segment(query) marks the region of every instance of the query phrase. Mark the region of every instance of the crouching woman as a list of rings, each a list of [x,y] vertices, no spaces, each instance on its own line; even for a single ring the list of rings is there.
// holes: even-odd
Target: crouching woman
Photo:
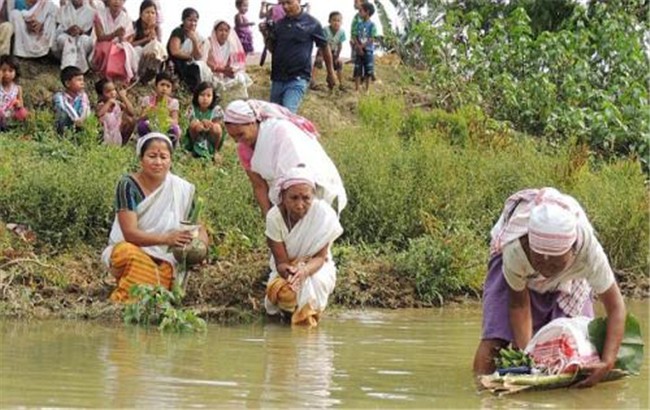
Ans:
[[[266,217],[266,236],[272,255],[270,262],[271,271],[266,291],[265,308],[269,315],[274,315],[284,311],[292,315],[291,324],[313,326],[317,325],[321,314],[327,305],[328,298],[334,288],[336,280],[336,267],[330,251],[331,243],[341,235],[343,231],[335,211],[327,202],[315,197],[316,186],[314,178],[305,167],[297,167],[292,169],[278,181],[279,203],[271,208]]]
[[[116,191],[116,215],[109,238],[109,244],[102,254],[102,260],[115,276],[117,281],[117,287],[110,296],[111,301],[122,302],[129,300],[129,290],[133,285],[142,284],[160,285],[170,290],[174,281],[176,261],[170,247],[187,245],[193,240],[192,233],[181,229],[181,221],[188,219],[194,204],[195,186],[170,172],[172,153],[172,141],[166,136],[159,133],[150,133],[139,139],[136,148],[140,163],[140,170],[133,174],[124,176],[119,182]],[[208,238],[204,227],[199,227],[199,238],[207,245]]]

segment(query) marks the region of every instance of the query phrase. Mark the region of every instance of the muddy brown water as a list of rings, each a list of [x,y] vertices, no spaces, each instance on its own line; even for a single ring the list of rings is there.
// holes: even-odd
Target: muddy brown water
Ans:
[[[167,335],[125,326],[110,327],[87,322],[0,322],[0,407],[73,407],[276,408],[320,408],[333,407],[356,408],[565,408],[648,408],[649,359],[646,353],[641,375],[583,390],[570,389],[522,394],[500,398],[476,391],[470,368],[480,329],[480,305],[430,310],[346,311],[326,316],[318,329],[311,330],[268,324],[228,327],[210,326],[205,335]],[[646,347],[650,344],[648,334],[649,302],[628,302],[628,307],[641,321]]]

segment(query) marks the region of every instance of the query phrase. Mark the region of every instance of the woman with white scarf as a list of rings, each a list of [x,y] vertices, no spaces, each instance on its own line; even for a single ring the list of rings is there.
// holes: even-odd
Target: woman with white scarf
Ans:
[[[586,387],[597,383],[613,368],[623,335],[625,307],[610,264],[583,209],[575,199],[552,188],[522,190],[512,195],[506,202],[501,216],[491,231],[490,258],[483,294],[483,316],[482,337],[474,359],[474,371],[478,374],[488,374],[494,371],[494,357],[500,349],[510,343],[523,350],[537,331],[553,319],[565,317],[593,316],[591,292],[595,292],[604,306],[608,318],[606,339],[601,360],[587,370],[593,373],[579,385]]]
[[[249,76],[245,73],[246,61],[246,53],[236,33],[225,20],[217,20],[213,26],[213,31],[210,38],[210,49],[208,54],[207,63],[211,70],[211,78],[203,80],[213,83],[216,88],[221,94],[226,93],[231,93],[231,98],[248,98],[247,88],[253,83]]]
[[[176,276],[175,267],[177,263],[169,247],[187,245],[194,239],[190,231],[181,229],[181,221],[187,220],[193,207],[195,190],[194,185],[170,172],[173,147],[171,140],[165,134],[149,133],[138,140],[136,150],[141,166],[138,172],[122,177],[116,189],[116,215],[110,234],[108,247],[102,252],[102,260],[115,276],[117,281],[117,287],[110,296],[111,300],[121,302],[129,300],[129,290],[133,285],[142,284],[160,285],[170,290]],[[199,237],[207,246],[208,241],[207,234],[204,228],[200,226]]]
[[[336,269],[330,248],[332,244],[343,232],[336,213],[330,205],[315,196],[316,184],[312,171],[304,167],[297,167],[291,169],[277,181],[277,191],[276,205],[266,214],[266,230],[267,242],[272,253],[270,264],[271,271],[266,290],[265,309],[269,315],[275,315],[283,311],[291,314],[291,323],[298,325],[316,326],[334,288],[336,280]]]
[[[27,0],[26,4],[28,8],[25,10],[17,10],[15,9],[10,12],[10,19],[13,25],[14,31],[14,55],[18,57],[27,58],[37,58],[42,57],[48,54],[55,38],[57,6],[49,0]]]
[[[337,168],[318,141],[318,133],[314,125],[308,120],[279,105],[259,100],[235,100],[228,105],[224,114],[224,121],[228,132],[236,141],[240,163],[247,173],[252,185],[255,197],[264,217],[273,205],[277,205],[278,193],[278,180],[293,168],[303,164],[313,171],[317,187],[316,196],[335,206],[338,212],[344,209],[347,203],[347,195]]]
[[[94,39],[92,36],[92,31],[96,10],[90,6],[88,0],[71,0],[59,9],[56,20],[57,26],[55,41],[52,48],[53,53],[61,60],[61,69],[70,66],[74,66],[85,72],[89,70],[88,58],[94,46]]]

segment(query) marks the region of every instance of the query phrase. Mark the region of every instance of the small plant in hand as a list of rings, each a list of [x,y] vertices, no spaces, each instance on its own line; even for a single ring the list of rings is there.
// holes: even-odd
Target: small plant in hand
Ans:
[[[181,294],[175,287],[174,291],[170,291],[159,285],[154,286],[148,285],[133,285],[129,291],[130,297],[135,301],[125,307],[124,314],[124,323],[143,326],[157,326],[160,331],[169,331],[177,333],[188,332],[197,332],[206,330],[206,324],[204,320],[199,317],[194,310],[181,308],[180,305],[182,298]]]

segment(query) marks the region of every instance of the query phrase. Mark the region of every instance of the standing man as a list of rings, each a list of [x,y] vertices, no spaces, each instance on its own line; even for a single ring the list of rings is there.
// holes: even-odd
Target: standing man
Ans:
[[[280,0],[279,4],[283,7],[285,17],[274,24],[263,23],[259,28],[264,36],[266,47],[273,53],[271,78],[272,82],[270,100],[287,108],[292,112],[296,113],[310,81],[312,68],[312,54],[314,42],[321,52],[327,69],[327,82],[331,89],[335,83],[335,76],[331,51],[324,34],[323,28],[317,19],[301,9],[300,0]]]

